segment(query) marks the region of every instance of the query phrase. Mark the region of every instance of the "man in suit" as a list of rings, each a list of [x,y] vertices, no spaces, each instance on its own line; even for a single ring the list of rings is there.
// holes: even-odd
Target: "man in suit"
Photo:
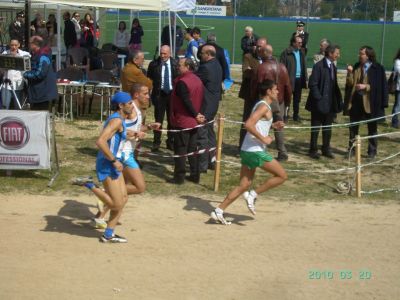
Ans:
[[[222,84],[222,69],[216,58],[216,49],[211,45],[207,45],[202,48],[201,57],[201,63],[196,73],[203,83],[204,87],[204,100],[202,104],[201,113],[205,118],[205,123],[213,120],[218,110],[219,102],[221,100]],[[209,124],[199,128],[198,133],[198,143],[199,149],[209,149],[216,146],[216,138],[213,124]],[[215,151],[205,153],[199,156],[199,168],[200,172],[206,172],[208,168],[213,169],[215,160]]]
[[[267,39],[264,37],[262,37],[257,40],[255,50],[251,53],[247,53],[243,56],[242,73],[242,82],[239,93],[240,98],[244,99],[244,103],[242,119],[243,123],[247,120],[250,115],[255,103],[259,100],[258,98],[257,91],[252,93],[252,88],[255,82],[257,82],[257,71],[259,66],[262,62],[261,55],[267,45]],[[243,142],[246,132],[242,124],[240,132],[239,149]]]
[[[301,98],[302,89],[307,87],[307,72],[306,65],[305,56],[304,52],[302,48],[302,38],[298,36],[293,36],[290,41],[290,46],[281,53],[280,60],[285,66],[288,71],[292,89],[293,95],[293,120],[297,122],[301,121],[299,114],[299,110]]]
[[[198,49],[198,53],[197,55],[199,60],[201,59],[201,55],[200,55],[202,48],[206,45],[213,45],[216,51],[216,58],[220,64],[222,69],[223,76],[222,81],[226,80],[226,76],[225,72],[227,68],[227,63],[226,61],[224,49],[218,45],[217,45],[216,41],[217,41],[216,35],[213,33],[209,33],[207,36],[207,42],[199,47]]]
[[[24,49],[28,46],[25,43],[25,27],[24,23],[25,19],[25,15],[23,11],[17,13],[16,18],[9,26],[9,32],[10,40],[18,40],[22,49]]]
[[[350,122],[358,122],[362,120],[367,120],[381,117],[385,115],[384,109],[388,107],[388,94],[387,81],[384,67],[376,61],[376,55],[374,49],[369,46],[362,46],[359,50],[359,62],[352,66],[348,66],[347,71],[346,88],[349,92],[349,98],[345,100],[345,111],[350,115]],[[377,138],[370,138],[368,141],[368,157],[371,159],[375,158],[377,151]],[[350,127],[349,146],[351,148],[359,129],[359,124]],[[372,136],[378,134],[377,125],[377,121],[368,121],[368,136]]]
[[[341,112],[343,107],[343,102],[342,95],[337,82],[337,71],[335,63],[340,55],[340,47],[336,45],[329,45],[325,50],[325,58],[315,64],[312,71],[309,82],[309,88],[310,90],[306,105],[306,109],[311,112],[311,127],[312,125],[310,143],[309,154],[310,158],[319,159],[318,146],[317,146],[319,131],[319,126],[328,126],[332,125],[335,114]],[[331,150],[330,142],[332,133],[331,127],[324,127],[322,131],[322,137],[323,141],[322,150],[322,155],[332,159],[335,158]]]
[[[153,89],[151,95],[151,99],[154,106],[154,117],[156,122],[163,124],[165,113],[167,116],[167,129],[171,129],[169,113],[170,113],[170,101],[173,88],[173,82],[178,74],[178,66],[176,61],[171,56],[170,46],[166,45],[162,45],[160,52],[160,57],[150,63],[148,68],[147,75],[153,82]],[[158,151],[161,144],[161,131],[154,131],[154,135],[152,151]],[[173,150],[173,136],[171,132],[168,132],[166,144],[168,149]]]

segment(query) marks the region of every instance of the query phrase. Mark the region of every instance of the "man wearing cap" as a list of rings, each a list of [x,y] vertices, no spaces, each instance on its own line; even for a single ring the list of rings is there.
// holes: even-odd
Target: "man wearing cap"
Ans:
[[[292,37],[299,36],[302,40],[302,48],[304,51],[305,55],[307,55],[307,45],[309,37],[309,33],[305,31],[304,30],[305,23],[304,22],[299,20],[299,21],[296,22],[297,28],[296,33],[295,31],[292,35]]]
[[[126,141],[127,137],[125,120],[132,112],[134,108],[132,98],[129,93],[123,92],[117,92],[112,98],[111,104],[115,108],[115,112],[108,118],[100,135],[96,142],[99,150],[96,160],[96,169],[98,180],[103,183],[105,191],[109,196],[104,202],[110,210],[110,217],[104,233],[100,238],[100,242],[109,243],[126,243],[127,239],[114,234],[114,230],[122,213],[122,211],[127,201],[127,190],[124,179],[122,175],[123,165],[119,160],[122,156],[121,145]]]
[[[15,21],[10,24],[9,27],[9,32],[10,40],[18,40],[21,48],[25,48],[25,33],[24,20],[25,16],[23,11],[17,13]]]

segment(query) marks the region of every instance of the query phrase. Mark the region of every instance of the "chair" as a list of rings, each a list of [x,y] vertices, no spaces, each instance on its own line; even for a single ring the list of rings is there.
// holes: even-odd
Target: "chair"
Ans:
[[[110,51],[101,51],[99,54],[99,58],[102,64],[102,69],[106,70],[110,70],[113,74],[114,76],[118,76],[119,74],[118,56],[116,52]]]
[[[65,84],[61,85],[63,90],[62,93],[62,111],[63,119],[66,115],[70,114],[71,121],[73,119],[73,95],[77,94],[81,95],[81,86],[77,86]],[[60,69],[57,73],[57,79],[66,79],[72,81],[82,81],[84,78],[84,73],[82,69],[76,66],[71,66],[64,69]],[[69,103],[70,109],[67,104],[66,96],[69,96]],[[77,98],[76,104],[77,110],[77,114],[79,105]],[[60,102],[59,104],[58,111],[60,111]],[[67,110],[71,110],[68,114]]]
[[[98,70],[93,70],[88,73],[88,81],[94,83],[89,85],[92,87],[91,93],[91,97],[89,101],[88,113],[91,113],[91,109],[94,96],[97,95],[101,97],[101,119],[102,121],[104,95],[105,96],[111,97],[112,88],[108,86],[104,86],[98,83],[106,83],[110,85],[117,84],[116,79],[113,73],[109,70],[97,69]],[[85,106],[82,110],[84,111]]]
[[[72,48],[68,49],[67,54],[66,63],[67,67],[70,66],[76,66],[82,69],[85,73],[87,76],[90,66],[90,59],[89,52],[86,48],[80,47],[78,48]]]

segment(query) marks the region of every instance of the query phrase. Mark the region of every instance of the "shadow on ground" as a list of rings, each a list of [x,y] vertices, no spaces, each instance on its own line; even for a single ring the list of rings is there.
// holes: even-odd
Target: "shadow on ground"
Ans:
[[[216,205],[214,206],[210,203],[214,203],[215,201],[208,200],[201,198],[188,195],[183,195],[179,198],[186,200],[186,205],[183,209],[190,211],[197,211],[202,213],[209,217],[211,212],[214,210]],[[254,218],[250,216],[227,213],[224,213],[225,218],[230,221],[234,224],[242,226],[246,226],[244,221],[254,220]],[[209,218],[210,219],[204,223],[206,224],[216,224],[213,219]]]
[[[90,223],[90,219],[94,217],[93,213],[88,209],[94,207],[93,205],[89,205],[79,202],[75,200],[64,200],[64,205],[59,211],[57,215],[48,215],[44,217],[47,222],[46,227],[41,231],[50,232],[56,232],[85,237],[99,238],[100,234],[98,231],[94,230]]]

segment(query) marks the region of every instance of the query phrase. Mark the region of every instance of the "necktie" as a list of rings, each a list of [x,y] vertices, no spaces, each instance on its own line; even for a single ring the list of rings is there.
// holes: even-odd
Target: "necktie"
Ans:
[[[330,65],[330,70],[331,80],[334,80],[334,67],[332,62]]]
[[[162,89],[165,93],[169,93],[170,92],[170,88],[169,73],[168,64],[166,63],[164,63],[164,68],[163,85]]]

